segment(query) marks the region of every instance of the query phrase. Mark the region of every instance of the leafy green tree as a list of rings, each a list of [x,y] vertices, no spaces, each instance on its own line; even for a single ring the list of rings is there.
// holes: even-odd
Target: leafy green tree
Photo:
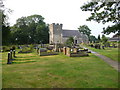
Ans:
[[[71,47],[73,45],[74,41],[73,37],[69,37],[66,41],[65,45],[66,43],[66,45]]]
[[[49,29],[48,31],[48,25],[46,25],[46,24],[43,20],[45,19],[40,15],[33,15],[26,17],[22,17],[18,19],[16,24],[12,27],[12,33],[13,37],[12,39],[14,42],[15,43],[19,42],[17,43],[22,44],[29,44],[40,43],[40,42],[44,43],[48,43],[49,34],[48,33]]]
[[[11,10],[9,9],[7,9],[4,7],[3,0],[0,0],[0,33],[1,35],[0,36],[3,36],[1,38],[3,39],[1,40],[0,41],[2,41],[2,44],[5,45],[9,44],[10,33],[10,29],[9,24],[7,20],[8,20],[8,17],[7,12],[9,12],[10,14]],[[1,29],[1,27],[2,27],[2,28]]]
[[[22,17],[18,19],[16,24],[12,27],[11,28],[11,32],[12,36],[11,41],[12,43],[21,44],[28,44],[29,37],[28,32],[29,34],[28,26],[26,24],[26,17]]]
[[[96,42],[97,40],[97,38],[95,36],[91,35],[90,36],[90,42],[93,43],[91,42]]]
[[[2,25],[2,44],[5,45],[9,44],[10,40],[9,42],[10,39],[10,35],[11,37],[10,32],[10,27],[8,26]]]
[[[82,11],[89,11],[91,12],[91,16],[86,20],[88,21],[92,21],[90,20],[97,21],[98,23],[102,22],[104,24],[108,22],[113,22],[114,24],[115,25],[109,26],[108,27],[103,29],[103,33],[105,34],[116,33],[120,33],[120,17],[119,19],[120,15],[119,13],[120,9],[120,2],[118,2],[118,0],[113,1],[115,2],[108,2],[108,0],[101,0],[98,2],[94,2],[92,1],[87,3],[82,6],[81,7]]]
[[[87,25],[82,25],[81,27],[80,25],[78,29],[80,33],[87,35],[90,40],[90,37],[91,31]]]
[[[103,44],[106,44],[108,40],[108,39],[103,33],[102,38],[101,40]]]
[[[102,41],[101,40],[101,38],[99,34],[98,36],[98,42]]]

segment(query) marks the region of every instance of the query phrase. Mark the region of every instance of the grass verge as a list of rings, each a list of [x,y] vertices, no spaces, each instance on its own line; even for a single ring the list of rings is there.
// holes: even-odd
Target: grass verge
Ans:
[[[91,56],[85,57],[69,57],[62,54],[58,55],[48,56],[40,56],[35,53],[21,54],[16,54],[17,58],[15,60],[13,64],[8,65],[6,64],[7,60],[6,55],[8,53],[3,53],[2,65],[3,67],[3,88],[117,88],[118,86],[118,72],[111,67],[102,60],[96,56],[92,54],[89,55]]]
[[[87,47],[89,49],[99,53],[100,54],[108,57],[112,59],[112,60],[119,61],[120,63],[120,58],[118,57],[119,53],[118,49],[119,50],[118,48],[112,48],[106,47],[104,51],[104,49],[96,49],[88,46],[84,46]]]

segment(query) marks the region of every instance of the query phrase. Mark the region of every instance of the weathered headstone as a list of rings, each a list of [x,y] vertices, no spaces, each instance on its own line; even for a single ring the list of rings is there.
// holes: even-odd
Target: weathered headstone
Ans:
[[[16,58],[15,54],[15,50],[13,50],[13,57]]]
[[[38,50],[38,54],[40,55],[41,54],[40,47]]]
[[[37,54],[39,54],[39,48],[37,48]]]
[[[66,56],[66,47],[63,48],[63,52]]]
[[[77,53],[77,48],[74,48],[73,51],[75,53]]]
[[[47,49],[45,48],[39,48],[39,54],[40,56],[42,52],[47,52]]]
[[[59,48],[59,52],[61,52],[61,48]]]
[[[11,54],[10,56],[11,53],[9,51],[8,56],[7,64],[11,64],[12,63],[11,60]]]
[[[66,50],[66,55],[69,56],[70,56],[71,52],[71,48],[67,47]]]
[[[10,50],[10,58],[12,61],[12,50]]]
[[[57,44],[55,44],[54,49],[55,52],[59,52],[59,49]]]

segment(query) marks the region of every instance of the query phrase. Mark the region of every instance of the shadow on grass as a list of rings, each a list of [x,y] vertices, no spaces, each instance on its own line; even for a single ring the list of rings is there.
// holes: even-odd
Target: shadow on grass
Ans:
[[[21,56],[16,57],[19,58],[25,58],[27,57]],[[31,58],[32,57],[36,57],[34,56],[26,56]]]
[[[31,60],[31,58],[29,59],[17,59],[11,60],[12,64],[17,64],[26,63],[37,62],[36,60]],[[2,65],[6,65],[8,63],[2,63]]]
[[[27,63],[36,62],[38,61],[26,61],[24,62],[12,62],[12,64],[18,64]]]
[[[20,53],[16,52],[19,54],[32,54],[32,52],[26,53],[27,52],[23,53]]]
[[[21,59],[17,59],[13,61],[24,61],[31,60],[31,58],[23,58],[25,59],[19,58]]]
[[[31,63],[31,62],[37,62],[37,61],[25,61],[25,62],[15,62],[14,60],[11,64],[11,66],[12,64],[23,64],[23,63]],[[4,63],[2,65],[8,65],[7,63]],[[9,65],[10,65],[10,64]]]

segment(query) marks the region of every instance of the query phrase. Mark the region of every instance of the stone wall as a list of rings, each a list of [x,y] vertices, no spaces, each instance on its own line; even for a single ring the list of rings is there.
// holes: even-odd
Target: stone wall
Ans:
[[[63,26],[62,24],[57,24],[53,23],[49,25],[49,37],[50,35],[49,40],[50,45],[51,44],[62,43],[62,44],[66,42],[66,40],[70,37],[63,37],[62,33],[63,33],[62,25]],[[75,38],[75,40],[77,40],[78,45],[80,43],[88,43],[88,37],[86,35],[80,34],[81,35]]]
[[[50,36],[49,41],[50,44],[55,43],[62,43],[62,24],[58,24],[52,23],[54,24],[50,24],[49,27],[49,32]]]

